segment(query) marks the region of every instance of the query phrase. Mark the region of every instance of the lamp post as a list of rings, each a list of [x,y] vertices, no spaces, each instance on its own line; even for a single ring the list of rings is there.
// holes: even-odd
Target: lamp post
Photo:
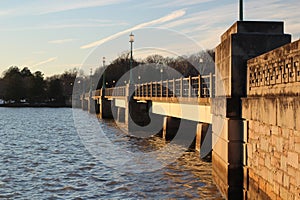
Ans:
[[[132,32],[131,33],[129,36],[130,36],[130,40],[129,41],[131,45],[130,50],[130,73],[129,84],[133,84],[132,73],[132,68],[133,58],[132,54],[133,52],[133,48],[134,36]]]
[[[161,77],[161,81],[163,81],[163,68],[160,69]]]
[[[102,89],[105,89],[106,82],[105,77],[105,57],[103,57],[103,67],[104,73],[103,71],[103,76]]]
[[[240,0],[239,3],[239,16],[240,14],[239,19],[241,21],[243,21],[243,0]]]
[[[92,68],[90,68],[90,94],[92,91]]]

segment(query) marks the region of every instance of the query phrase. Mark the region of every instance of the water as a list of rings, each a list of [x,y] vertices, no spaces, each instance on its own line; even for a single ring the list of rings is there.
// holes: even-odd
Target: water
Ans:
[[[71,109],[29,108],[0,108],[0,198],[9,199],[192,199],[222,199],[218,190],[212,181],[211,172],[211,163],[203,162],[198,158],[198,154],[194,152],[186,152],[174,162],[161,169],[147,172],[137,173],[125,171],[110,167],[89,152],[78,135],[75,127]],[[131,137],[122,132],[110,121],[100,121],[100,125],[109,136],[111,142],[128,151],[145,153],[157,150],[166,144],[158,137],[143,139]],[[104,160],[112,157],[109,152],[102,156]],[[85,112],[78,110],[84,116]],[[135,163],[132,163],[134,170]]]

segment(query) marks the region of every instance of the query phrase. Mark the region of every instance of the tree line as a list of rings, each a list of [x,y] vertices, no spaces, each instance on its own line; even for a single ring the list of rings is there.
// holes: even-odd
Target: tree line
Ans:
[[[4,100],[8,104],[17,104],[21,103],[25,104],[38,105],[49,104],[47,105],[65,106],[70,98],[72,94],[72,90],[74,81],[78,72],[72,71],[65,72],[60,75],[55,75],[47,78],[46,79],[41,71],[31,72],[27,66],[20,70],[17,66],[12,66],[7,70],[3,73],[3,77],[0,80],[0,99]]]
[[[137,70],[139,71],[134,71],[133,80],[136,83],[155,81],[177,78],[181,76],[188,77],[188,76],[207,75],[210,73],[214,73],[215,68],[214,59],[214,54],[215,54],[213,50],[206,50],[187,56],[169,57],[165,57],[156,54],[152,55],[140,60],[133,60],[133,64],[132,62],[133,69],[138,66],[145,66]],[[106,87],[111,87],[115,85],[118,80],[126,73],[130,70],[130,53],[124,53],[110,63],[105,69],[105,81]],[[103,75],[104,67],[99,67],[101,68],[97,68],[92,77],[93,81],[92,81],[97,89],[102,87],[103,81]],[[170,70],[171,67],[174,70]],[[123,83],[126,84],[126,81]]]

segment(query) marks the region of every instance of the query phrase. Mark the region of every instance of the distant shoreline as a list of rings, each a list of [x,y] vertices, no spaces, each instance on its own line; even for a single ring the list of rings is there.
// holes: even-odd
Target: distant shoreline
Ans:
[[[25,107],[32,108],[71,108],[72,106],[73,105],[57,104],[53,103],[49,104],[44,104],[46,103],[40,104],[25,104],[19,103],[15,103],[13,104],[0,104],[0,107],[4,107],[19,108],[27,108]]]

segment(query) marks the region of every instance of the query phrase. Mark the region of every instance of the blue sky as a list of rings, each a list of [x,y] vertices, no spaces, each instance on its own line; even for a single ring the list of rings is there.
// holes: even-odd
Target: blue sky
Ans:
[[[131,31],[135,34],[135,58],[141,58],[151,54],[176,55],[193,53],[202,49],[212,49],[219,43],[221,34],[238,19],[238,0],[170,0],[160,1],[156,0],[148,1],[126,0],[30,0],[23,1],[16,0],[0,0],[0,30],[1,41],[0,50],[1,54],[0,73],[11,66],[28,67],[33,71],[41,70],[46,76],[58,74],[75,67],[80,68],[94,68],[100,65],[103,55],[107,58],[107,64],[124,52],[129,50],[129,35]],[[300,0],[250,0],[245,0],[244,5],[245,20],[274,20],[285,21],[285,32],[292,34],[293,41],[300,38]]]

